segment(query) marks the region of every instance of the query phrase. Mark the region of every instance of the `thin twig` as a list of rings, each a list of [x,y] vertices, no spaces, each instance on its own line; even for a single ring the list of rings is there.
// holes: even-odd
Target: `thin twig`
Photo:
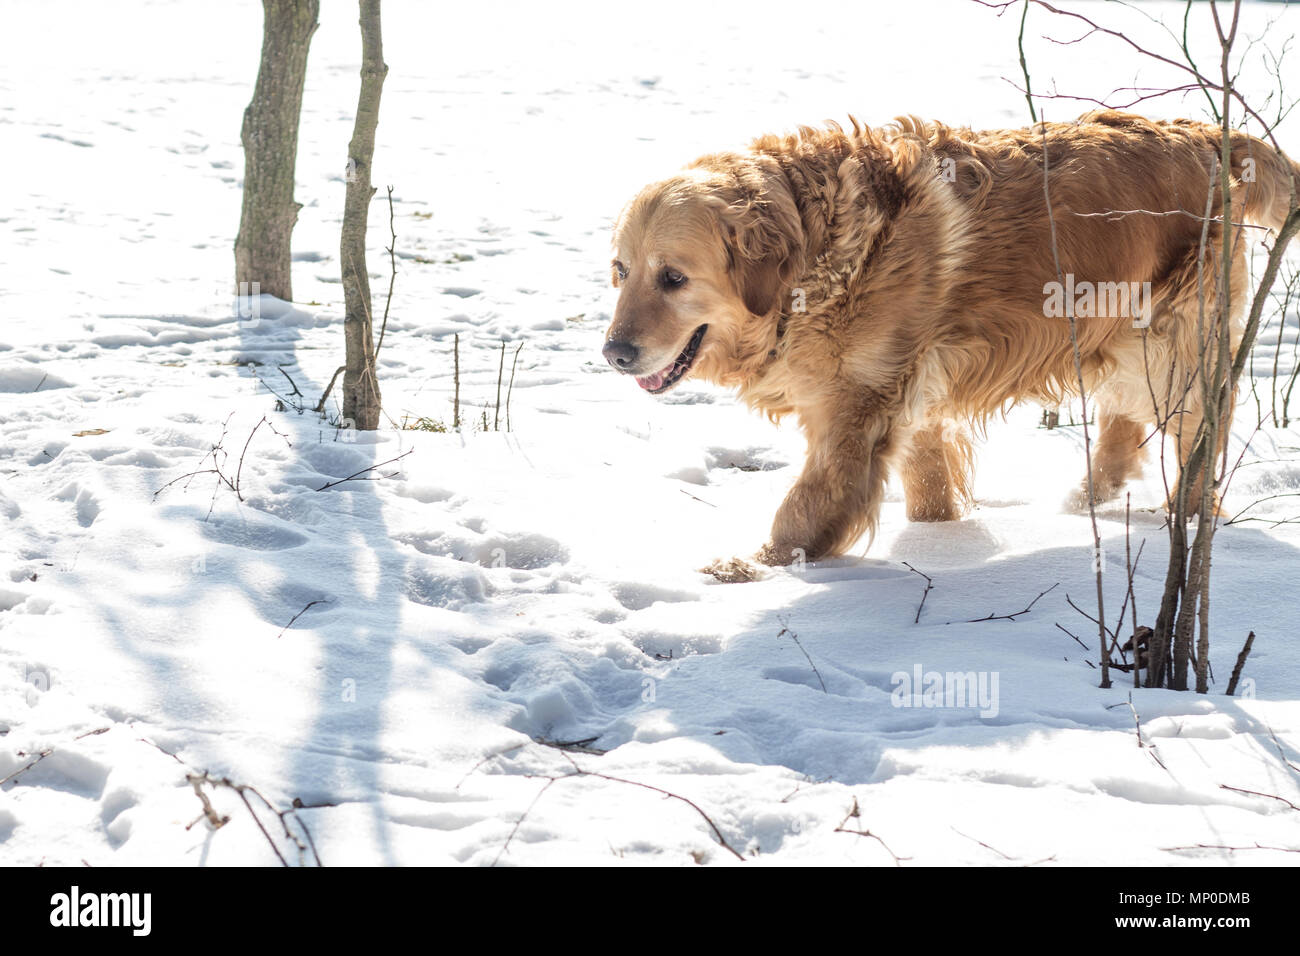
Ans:
[[[964,833],[951,826],[949,827],[960,836],[972,841],[985,848],[1010,861],[1014,861],[1014,858],[1000,850],[988,844],[983,841]]]
[[[1220,784],[1220,788],[1226,790],[1244,794],[1263,797],[1281,802],[1287,805],[1291,810],[1300,811],[1300,806],[1282,797],[1277,795]]]
[[[302,616],[310,607],[327,602],[322,599],[310,601],[303,609],[293,616],[277,636],[278,639],[291,628],[298,618]]]
[[[314,410],[318,414],[324,412],[325,404],[338,378],[345,370],[347,366],[340,366],[335,371]]]
[[[521,341],[518,346],[514,354],[512,361],[512,369],[507,390],[506,407],[506,418],[507,432],[511,432],[511,426],[510,409],[518,357],[525,342]]]
[[[933,589],[933,584],[932,580],[929,576],[914,567],[904,560],[903,565],[926,580],[926,586],[924,590],[914,618],[914,624],[919,622],[919,618],[929,592]]]
[[[1235,696],[1236,689],[1244,666],[1252,648],[1255,637],[1253,629],[1248,635],[1242,648],[1237,657],[1226,691],[1227,696]]]
[[[846,833],[872,839],[878,842],[892,858],[896,866],[901,867],[902,860],[910,860],[910,857],[901,857],[895,853],[881,837],[869,830],[861,829],[847,828],[846,825],[850,819],[860,819],[861,813],[856,796],[854,796],[852,806],[845,817],[833,832],[840,833]]]
[[[395,247],[397,238],[394,227],[393,188],[390,184],[387,188],[387,196],[390,215],[390,230],[391,238],[388,250],[390,257],[390,281],[382,321],[380,334],[373,355],[375,362],[383,343],[395,283],[396,271]]]
[[[1090,650],[1087,646],[1080,638],[1058,623],[1054,623],[1056,627],[1061,630],[1077,642],[1082,647],[1086,650]]]
[[[783,624],[781,631],[777,635],[778,639],[783,636],[789,636],[799,648],[804,655],[817,678],[824,693],[828,692],[821,675],[812,659],[800,641],[797,634],[788,628],[788,619],[777,618]]]
[[[1163,851],[1169,852],[1210,849],[1223,850],[1230,852],[1256,850],[1267,850],[1292,853],[1300,853],[1300,848],[1292,848],[1264,845],[1257,843],[1252,846],[1237,846],[1200,844],[1184,846],[1166,847],[1158,848]]]
[[[641,788],[684,803],[690,807],[702,818],[712,831],[717,843],[743,863],[746,859],[726,840],[721,831],[708,814],[693,801],[688,798],[664,789],[637,781],[586,770],[580,767],[567,752],[561,752],[572,768],[572,772],[558,775],[531,775],[547,781],[514,825],[509,836],[494,860],[494,867],[516,832],[544,793],[556,782],[581,777],[591,777],[607,781]]]
[[[954,621],[944,622],[948,624],[961,623],[978,623],[996,620],[1014,620],[1018,617],[1028,613],[1042,597],[1049,593],[1059,586],[1059,581],[1044,591],[1039,593],[1024,609],[1008,614],[995,615],[991,612],[986,617],[961,621]]]
[[[39,752],[34,759],[24,766],[14,771],[0,779],[0,786],[10,782],[33,767],[47,757],[53,753],[53,748],[48,748]],[[18,756],[28,756],[25,753],[19,752]]]
[[[493,431],[499,431],[499,426],[501,407],[501,395],[504,367],[505,345],[506,345],[504,338],[501,343],[500,358],[496,394],[496,402],[494,412],[493,427]]]
[[[322,491],[340,484],[357,479],[368,472],[403,459],[412,453],[414,449],[409,450],[389,460],[365,468],[347,477],[330,482],[314,490]],[[367,478],[359,480],[378,480],[391,477],[393,475],[382,475],[377,478]]]

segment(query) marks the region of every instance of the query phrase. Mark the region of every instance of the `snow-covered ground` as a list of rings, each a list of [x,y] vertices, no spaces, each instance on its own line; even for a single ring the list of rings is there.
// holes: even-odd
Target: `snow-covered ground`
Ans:
[[[276,864],[276,857],[235,792],[204,789],[230,823],[211,830],[185,774],[204,771],[253,788],[307,826],[325,864],[736,863],[711,828],[750,863],[1172,864],[1295,863],[1300,842],[1294,809],[1257,791],[1300,803],[1300,668],[1295,595],[1300,539],[1294,524],[1237,523],[1219,534],[1214,573],[1211,695],[1098,687],[1095,631],[1066,601],[1095,610],[1088,520],[1062,508],[1083,470],[1080,429],[1039,430],[1037,408],[1019,408],[982,443],[975,512],[958,524],[910,525],[894,492],[870,550],[747,585],[721,585],[694,570],[714,558],[751,553],[803,460],[794,424],[775,428],[718,390],[690,383],[658,403],[606,368],[598,350],[612,306],[607,270],[610,218],[635,188],[701,153],[768,131],[853,113],[874,124],[906,112],[984,128],[1024,123],[1013,19],[957,0],[929,3],[386,4],[386,62],[370,240],[375,302],[387,291],[387,184],[393,184],[399,270],[380,365],[391,420],[451,422],[453,334],[461,338],[461,432],[396,430],[353,436],[314,415],[274,409],[297,388],[314,404],[342,357],[338,232],[360,52],[354,3],[326,0],[311,53],[301,132],[293,307],[266,299],[259,321],[239,321],[228,297],[242,166],[238,129],[256,71],[261,18],[258,4],[3,3],[0,132],[5,157],[0,264],[0,862],[11,864]],[[1064,48],[1039,39],[1081,32],[1037,15],[1027,47],[1037,87],[1094,96],[1171,79],[1097,38]],[[1225,505],[1230,514],[1265,496],[1300,492],[1300,434],[1267,426],[1256,434]],[[1152,623],[1167,551],[1157,468],[1131,487],[1139,621]],[[897,707],[896,672],[974,673],[987,698],[973,706]],[[1123,502],[1103,509],[1108,619],[1116,618],[1125,575]],[[1275,45],[1300,28],[1300,9],[1248,4],[1246,28]],[[1176,19],[1182,4],[1087,8],[1161,43],[1144,13]],[[221,438],[243,499],[207,474],[158,490],[202,463]],[[507,378],[521,342],[506,431],[492,429],[503,340]],[[1247,631],[1256,632],[1246,697],[1222,694]],[[249,796],[288,861],[301,857],[271,813]],[[1202,100],[1148,103],[1150,113],[1200,115]],[[1258,417],[1247,394],[1233,447],[1239,454]],[[1269,79],[1256,52],[1244,80],[1262,97]],[[1287,519],[1299,510],[1277,497],[1249,513]],[[1087,105],[1050,99],[1046,115],[1065,119]],[[1278,316],[1258,353],[1271,371]],[[1281,355],[1286,376],[1297,316],[1290,314]],[[1300,125],[1291,120],[1281,139],[1300,150]],[[408,453],[358,480],[320,487]]]

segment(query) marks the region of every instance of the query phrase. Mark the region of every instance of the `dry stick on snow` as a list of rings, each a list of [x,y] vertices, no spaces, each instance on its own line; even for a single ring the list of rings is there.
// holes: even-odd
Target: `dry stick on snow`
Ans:
[[[368,472],[403,459],[412,453],[415,449],[411,449],[386,461],[370,466],[344,478],[329,482],[315,490],[319,492],[352,480],[379,480],[392,477],[397,473],[367,478],[359,478]]]
[[[1249,518],[1243,518],[1242,516],[1247,511],[1259,504],[1276,499],[1296,497],[1300,497],[1300,492],[1290,492],[1271,495],[1260,498],[1252,502],[1238,512],[1230,519],[1224,522],[1225,527],[1226,526],[1247,521],[1269,521],[1273,519]]]
[[[1244,794],[1262,797],[1282,802],[1288,806],[1291,810],[1300,811],[1300,806],[1282,797],[1277,795],[1219,784],[1221,789]]]
[[[711,507],[717,507],[716,504],[709,502],[679,488],[678,490],[682,493],[696,501],[707,505]]]
[[[1132,641],[1134,657],[1133,667],[1134,687],[1140,687],[1141,660],[1137,634],[1137,621],[1136,598],[1134,591],[1133,582],[1136,569],[1136,562],[1130,560],[1131,549],[1130,540],[1130,518],[1131,492],[1126,497],[1126,536],[1125,540],[1126,554],[1127,600],[1130,604],[1132,617]],[[1124,622],[1122,611],[1116,630],[1117,635]],[[1139,547],[1138,560],[1145,543],[1145,537]]]
[[[1131,608],[1132,632],[1132,637],[1135,659],[1133,666],[1135,672],[1140,671],[1137,661],[1138,654],[1137,647],[1137,624],[1136,599],[1133,587],[1133,579],[1145,545],[1145,538],[1140,544],[1137,555],[1130,561],[1130,554],[1129,543],[1126,538],[1126,564],[1127,586],[1118,621],[1114,633],[1114,642],[1111,648],[1112,652],[1118,648],[1123,663],[1127,664],[1124,646],[1119,644],[1118,636],[1123,626],[1123,620],[1125,607]],[[1135,677],[1135,686],[1140,686]]]
[[[777,634],[778,639],[783,636],[789,636],[799,648],[807,660],[818,680],[824,693],[827,693],[827,688],[816,666],[808,653],[800,641],[797,634],[791,630],[788,625],[788,619],[784,619],[778,618],[779,622],[783,625],[781,631]]]
[[[251,373],[258,383],[276,398],[278,406],[276,410],[281,411],[291,409],[301,415],[307,407],[299,401],[294,401],[293,397],[295,393],[301,396],[301,392],[297,391],[297,386],[284,370],[277,366],[278,370],[287,378],[295,391],[284,396],[267,382],[259,377],[255,371]]]
[[[1140,718],[1132,701],[1132,695],[1130,690],[1127,700],[1127,704],[1133,716],[1138,746],[1146,751],[1160,767],[1168,773],[1168,769],[1160,757],[1155,745],[1147,743],[1143,740],[1140,724]]]
[[[188,831],[200,819],[206,819],[210,827],[214,830],[219,829],[229,822],[231,818],[229,815],[222,815],[217,812],[206,793],[202,789],[203,779],[200,775],[188,774],[186,778],[201,803],[203,810],[201,815],[185,827]],[[279,851],[272,844],[277,856],[280,856]],[[280,857],[282,863],[286,862]]]
[[[507,432],[511,432],[510,408],[518,357],[524,344],[521,340],[512,359],[512,369],[507,389],[506,408],[506,427]]]
[[[1295,773],[1300,777],[1300,766],[1292,762],[1286,755],[1283,745],[1270,725],[1265,724],[1268,728],[1270,736],[1274,743],[1278,751],[1280,759]]]
[[[497,863],[521,825],[544,793],[555,783],[563,780],[581,777],[592,777],[610,782],[623,784],[647,790],[684,803],[690,807],[702,818],[712,831],[719,845],[744,863],[745,857],[734,848],[725,838],[719,828],[704,810],[687,797],[641,782],[582,769],[567,752],[559,751],[573,768],[572,772],[558,775],[527,775],[531,777],[543,779],[547,781],[513,827],[509,836],[493,861],[493,867]]]
[[[387,188],[387,196],[390,215],[390,231],[391,237],[388,252],[390,256],[390,279],[381,326],[381,330],[374,351],[374,358],[376,362],[378,355],[383,344],[386,328],[395,282],[396,273],[395,246],[397,237],[395,232],[393,202],[392,198],[393,188],[390,184]]]
[[[164,748],[156,742],[150,739],[142,737],[135,738],[140,742],[148,744],[181,765],[188,767],[182,759],[175,753]]]
[[[1115,628],[1112,633],[1112,643],[1109,651],[1113,665],[1122,668],[1128,665],[1124,647],[1120,644],[1118,636],[1123,627],[1125,610],[1131,607],[1132,615],[1132,643],[1134,655],[1132,667],[1134,674],[1134,687],[1140,687],[1140,653],[1138,645],[1136,599],[1133,583],[1135,574],[1145,546],[1145,537],[1140,544],[1136,557],[1132,556],[1130,527],[1131,493],[1126,495],[1125,522],[1126,588]],[[1118,649],[1122,664],[1117,666],[1113,661],[1113,652]]]
[[[926,580],[926,586],[924,590],[914,618],[914,624],[919,622],[919,618],[929,592],[933,589],[933,583],[931,578],[908,563],[909,562],[900,562],[911,571],[917,574]]]
[[[277,636],[278,639],[291,628],[298,618],[313,606],[318,604],[327,603],[324,599],[319,600],[314,600],[308,603],[304,608],[294,615]]]
[[[995,853],[1008,861],[1013,861],[1016,859],[992,846],[976,838],[962,832],[950,826],[953,832]]]
[[[340,374],[345,371],[346,366],[339,366],[335,371],[321,397],[314,409],[317,414],[323,414],[325,408],[325,404]]]
[[[309,828],[295,811],[303,809],[311,809],[338,806],[334,803],[304,804],[300,798],[294,798],[289,809],[278,812],[261,793],[251,787],[243,787],[255,794],[279,817],[287,835],[299,848],[300,862],[304,859],[304,850],[309,847],[318,867],[323,865]],[[227,778],[217,780],[206,773],[200,773],[187,765],[178,755],[165,749],[154,741],[144,737],[137,737],[140,742],[148,744],[187,769],[186,778],[192,785],[204,808],[204,813],[185,828],[190,829],[200,819],[206,817],[215,830],[229,821],[229,817],[221,817],[215,810],[200,787],[205,780],[215,788],[221,784],[237,790],[243,785],[235,785]],[[302,829],[307,841],[307,848],[290,832],[286,820],[291,815]],[[102,733],[110,728],[104,728],[91,733]],[[278,850],[272,841],[272,849],[280,856]],[[252,809],[245,798],[245,805]],[[264,836],[267,831],[261,827]],[[255,820],[260,823],[254,813]]]
[[[493,431],[499,431],[499,424],[501,408],[501,395],[504,367],[505,346],[506,344],[504,338],[501,343],[499,367],[496,394],[496,400],[493,423]]]
[[[996,620],[1014,620],[1018,617],[1028,613],[1042,597],[1049,593],[1059,586],[1059,581],[1044,591],[1039,593],[1024,609],[1008,614],[995,615],[991,612],[984,618],[944,622],[948,624],[961,623],[978,623]]]
[[[1066,598],[1068,604],[1075,610],[1090,621],[1095,624],[1099,623],[1098,619],[1089,614],[1074,603],[1067,593]],[[1106,641],[1106,636],[1108,636],[1113,640],[1117,640],[1115,637],[1105,625],[1101,623],[1100,627],[1103,634],[1103,653],[1110,645]]]
[[[8,783],[32,768],[54,752],[53,748],[47,748],[37,753],[34,759],[27,764],[0,779],[0,787]],[[20,751],[16,756],[28,756],[29,754]]]
[[[1066,628],[1058,623],[1054,625],[1073,639],[1082,647],[1086,650],[1090,649],[1086,645],[1079,637],[1075,635]]]
[[[453,356],[454,360],[454,386],[453,409],[453,429],[460,429],[460,380],[459,357],[459,336],[457,332],[454,336]]]
[[[457,790],[475,773],[486,763],[499,757],[507,755],[533,744],[533,740],[530,739],[486,755],[473,765],[457,783],[453,790]]]
[[[224,787],[234,791],[243,803],[279,861],[285,868],[290,865],[264,825],[248,798],[250,793],[262,802],[278,819],[284,832],[285,837],[297,847],[300,863],[304,863],[309,849],[317,867],[323,866],[307,825],[297,814],[297,810],[306,807],[297,799],[287,810],[278,810],[261,792],[251,785],[234,783],[229,777],[217,778],[205,771],[187,773],[186,778],[203,804],[203,812],[199,819],[207,819],[214,829],[223,826],[230,821],[230,817],[217,814],[210,801],[200,788],[205,784],[215,789]],[[289,828],[288,819],[292,815],[308,840],[306,844]],[[185,828],[192,828],[197,819]]]
[[[208,453],[200,460],[200,464],[211,456],[214,468],[206,469],[201,469],[181,476],[168,482],[154,492],[152,499],[156,500],[159,495],[173,485],[181,481],[186,481],[186,490],[190,480],[199,475],[206,474],[215,474],[218,480],[214,488],[212,500],[209,511],[209,517],[215,504],[216,496],[222,484],[230,487],[230,483],[221,470],[221,465],[227,455],[224,448],[224,440],[228,433],[229,422],[235,413],[231,412],[223,423],[221,435],[216,443],[212,445]],[[218,455],[224,456],[219,460]]]
[[[595,741],[600,740],[600,735],[571,740],[551,740],[544,737],[533,737],[534,742],[553,749],[569,752],[573,752],[597,755],[603,755],[609,751],[591,746]]]
[[[1235,695],[1238,683],[1244,666],[1252,648],[1255,637],[1253,629],[1248,635],[1242,648],[1237,657],[1225,694],[1230,697]]]
[[[223,425],[222,436],[200,463],[210,457],[214,463],[212,468],[200,469],[174,478],[155,491],[153,495],[154,499],[177,482],[187,481],[199,475],[212,474],[216,476],[217,480],[208,514],[210,516],[215,505],[216,494],[223,485],[235,493],[241,503],[245,500],[242,494],[242,467],[249,447],[258,430],[264,425],[275,434],[284,440],[291,449],[292,443],[286,435],[280,432],[263,416],[250,433],[241,452],[234,477],[228,476],[223,469],[223,464],[228,456],[223,446],[232,412]]]
[[[48,747],[38,752],[29,763],[0,779],[0,786],[8,783],[32,768],[55,751],[56,747]],[[76,735],[73,740],[80,740],[87,737],[100,735],[109,731],[112,727],[102,727]],[[22,757],[31,755],[19,750],[15,756]]]
[[[254,427],[245,443],[240,455],[233,485],[233,489],[242,503],[243,499],[241,488],[241,481],[242,469],[247,451],[259,428],[265,424],[272,432],[285,440],[289,447],[292,447],[292,443],[287,436],[275,429],[264,415]]]
[[[492,863],[493,868],[497,865],[502,855],[504,855],[517,832],[533,809],[549,788],[564,777],[549,777],[525,810],[516,821],[505,841],[500,848]]]
[[[1293,853],[1300,853],[1300,848],[1292,848],[1262,845],[1257,843],[1253,846],[1237,846],[1200,844],[1184,846],[1164,847],[1158,849],[1167,852],[1202,850],[1207,849],[1224,850],[1230,852],[1256,850],[1266,850]]]
[[[1138,745],[1141,749],[1147,746],[1143,740],[1141,732],[1139,716],[1132,702],[1132,696],[1130,691],[1127,699],[1127,703],[1133,717],[1135,726],[1135,731],[1137,738]]]
[[[296,384],[282,366],[277,366],[278,369],[287,380],[293,390],[290,396],[295,396],[304,397],[302,392],[298,388]]]
[[[852,806],[849,812],[833,832],[851,834],[872,839],[878,842],[892,858],[896,866],[901,867],[902,860],[910,860],[910,857],[900,857],[889,847],[881,837],[869,830],[849,828],[845,827],[850,819],[860,819],[861,813],[856,796],[854,796]]]

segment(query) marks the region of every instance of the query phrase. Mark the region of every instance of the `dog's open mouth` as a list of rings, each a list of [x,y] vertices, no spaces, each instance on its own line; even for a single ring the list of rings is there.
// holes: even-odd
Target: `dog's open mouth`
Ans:
[[[672,388],[688,373],[696,358],[708,326],[705,324],[696,329],[685,348],[670,365],[652,375],[635,377],[639,386],[652,394],[660,394]]]

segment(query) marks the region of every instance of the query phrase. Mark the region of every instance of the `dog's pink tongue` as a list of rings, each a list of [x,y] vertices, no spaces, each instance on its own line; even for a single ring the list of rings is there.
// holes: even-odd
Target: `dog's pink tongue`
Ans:
[[[652,391],[662,386],[665,376],[663,372],[658,372],[651,375],[636,378],[638,385],[644,389]]]

